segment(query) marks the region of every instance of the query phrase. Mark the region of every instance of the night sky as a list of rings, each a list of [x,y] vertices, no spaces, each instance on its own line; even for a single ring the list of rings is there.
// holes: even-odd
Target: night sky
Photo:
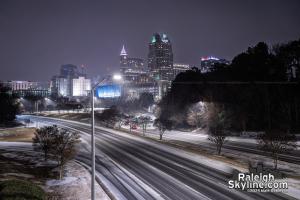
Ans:
[[[231,59],[237,54],[260,41],[266,41],[268,45],[300,38],[300,0],[292,0],[180,0],[101,0],[95,1],[87,0],[0,0],[0,80],[21,80],[48,81],[52,75],[58,74],[61,64],[86,64],[88,75],[103,75],[119,70],[119,53],[124,43],[129,56],[147,58],[148,44],[154,32],[166,32],[173,45],[174,61],[194,65],[199,65],[201,56],[211,55],[224,58]]]

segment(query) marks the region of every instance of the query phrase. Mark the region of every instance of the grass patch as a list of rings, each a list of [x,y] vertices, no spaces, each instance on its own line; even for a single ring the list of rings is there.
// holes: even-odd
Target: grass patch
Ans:
[[[10,128],[8,129],[4,129],[0,130],[0,141],[13,142],[32,142],[32,138],[36,129],[34,128]]]
[[[35,184],[30,182],[18,180],[6,180],[8,181],[4,181],[0,182],[0,199],[3,200],[42,200],[46,199],[46,194],[43,190],[42,188]]]

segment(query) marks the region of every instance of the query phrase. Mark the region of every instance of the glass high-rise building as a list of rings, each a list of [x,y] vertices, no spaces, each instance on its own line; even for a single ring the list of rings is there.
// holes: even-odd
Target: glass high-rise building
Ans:
[[[144,60],[139,58],[136,58],[128,57],[128,55],[125,49],[124,44],[123,46],[120,55],[120,71],[124,81],[129,82],[133,82],[137,81],[139,76],[146,73],[145,69],[144,68]]]
[[[174,77],[173,72],[173,57],[172,46],[170,41],[166,34],[161,34],[155,33],[152,37],[151,42],[149,43],[148,64],[148,65],[151,75],[155,80],[160,81],[172,81]]]

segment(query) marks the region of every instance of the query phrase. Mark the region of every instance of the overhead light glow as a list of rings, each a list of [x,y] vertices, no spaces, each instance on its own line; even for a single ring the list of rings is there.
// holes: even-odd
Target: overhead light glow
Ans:
[[[122,76],[118,74],[114,74],[116,75],[113,75],[113,79],[116,80],[122,80]]]

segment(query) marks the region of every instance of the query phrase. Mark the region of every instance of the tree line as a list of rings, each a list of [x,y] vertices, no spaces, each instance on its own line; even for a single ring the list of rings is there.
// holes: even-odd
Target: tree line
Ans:
[[[213,103],[222,107],[222,111],[227,113],[226,115],[231,117],[230,129],[237,131],[257,131],[269,129],[284,129],[290,132],[300,131],[300,91],[299,79],[300,63],[300,40],[299,40],[269,48],[266,44],[261,42],[253,47],[249,47],[247,51],[240,54],[235,57],[230,65],[216,65],[212,71],[204,74],[195,68],[184,73],[180,73],[172,83],[171,89],[159,104],[160,111],[158,117],[164,121],[168,120],[172,122],[174,127],[185,127],[190,126],[189,119],[190,111],[193,106],[199,102]],[[289,77],[288,70],[292,67],[295,69],[296,77]],[[200,119],[196,126],[199,126]],[[200,126],[205,126],[205,123]]]
[[[274,162],[274,167],[277,168],[278,154],[294,149],[296,139],[294,133],[299,133],[300,129],[300,117],[299,119],[300,108],[300,39],[283,44],[279,44],[271,47],[262,42],[253,47],[249,47],[246,51],[236,56],[230,65],[220,64],[215,65],[211,72],[207,73],[202,73],[195,67],[188,71],[179,74],[172,83],[171,89],[159,104],[158,116],[155,123],[162,135],[164,131],[179,128],[201,128],[207,130],[210,140],[216,145],[217,153],[221,154],[221,149],[228,135],[245,131],[260,131],[264,134],[257,134],[258,148],[270,152]]]
[[[16,116],[16,114],[18,114],[20,110],[20,104],[18,101],[18,97],[14,94],[12,94],[9,88],[4,85],[5,84],[0,83],[0,124],[8,125],[6,124],[9,123],[15,120]]]

